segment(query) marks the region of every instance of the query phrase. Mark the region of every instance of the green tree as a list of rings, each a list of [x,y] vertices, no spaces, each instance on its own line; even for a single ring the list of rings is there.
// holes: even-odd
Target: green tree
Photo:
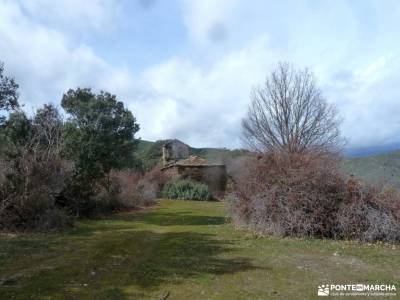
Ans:
[[[13,80],[15,79],[7,77],[3,74],[4,70],[4,64],[0,62],[0,110],[8,110],[13,109],[18,107],[18,94],[17,92],[18,88],[18,84]]]
[[[18,89],[18,85],[13,78],[10,78],[4,75],[4,64],[0,62],[0,156],[4,150],[9,146],[6,139],[4,131],[6,116],[2,114],[2,111],[9,111],[19,107],[18,102],[18,95],[17,91]]]
[[[77,175],[85,181],[92,182],[104,178],[113,169],[119,169],[132,166],[134,163],[134,151],[138,142],[134,138],[135,133],[139,130],[139,126],[135,118],[129,110],[125,108],[122,102],[117,100],[115,95],[106,92],[94,93],[89,89],[83,89],[79,88],[75,90],[70,90],[63,96],[61,105],[69,115],[65,129],[65,152],[68,158],[74,160],[76,165]]]
[[[2,125],[0,135],[0,145],[1,143],[0,152],[1,156],[6,156],[12,158],[18,155],[19,148],[24,146],[31,140],[33,132],[32,129],[32,122],[23,111],[17,110],[9,114],[8,118]]]

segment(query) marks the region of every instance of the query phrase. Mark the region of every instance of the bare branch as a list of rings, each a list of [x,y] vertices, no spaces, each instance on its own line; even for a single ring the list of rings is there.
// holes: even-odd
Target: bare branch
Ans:
[[[243,140],[251,149],[261,152],[268,152],[285,151],[293,153],[303,153],[308,151],[319,152],[339,152],[343,145],[343,140],[340,136],[339,126],[340,122],[335,107],[327,102],[320,91],[316,86],[313,74],[308,69],[296,71],[287,63],[281,63],[276,71],[272,72],[266,81],[264,86],[253,89],[251,96],[251,101],[246,118],[242,119]]]

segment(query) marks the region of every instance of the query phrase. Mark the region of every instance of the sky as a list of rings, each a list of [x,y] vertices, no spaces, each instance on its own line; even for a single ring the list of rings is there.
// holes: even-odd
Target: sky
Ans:
[[[59,104],[63,94],[70,88],[89,87],[96,91],[104,90],[115,94],[133,112],[141,126],[138,136],[146,140],[177,138],[195,147],[218,147],[241,148],[241,121],[248,107],[252,88],[263,84],[267,75],[276,68],[279,62],[289,62],[296,68],[308,68],[314,72],[318,84],[327,100],[335,105],[343,121],[341,127],[349,148],[400,147],[400,1],[337,0],[283,1],[247,0],[30,0],[0,0],[0,61],[4,62],[7,75],[13,76],[20,85],[20,100],[26,111],[33,111],[45,103]]]

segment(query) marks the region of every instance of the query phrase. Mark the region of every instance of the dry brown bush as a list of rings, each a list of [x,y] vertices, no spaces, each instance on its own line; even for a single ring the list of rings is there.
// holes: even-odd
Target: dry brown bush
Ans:
[[[381,241],[391,242],[400,241],[400,198],[398,192],[394,191],[387,191],[381,190],[375,187],[372,187],[354,179],[350,179],[347,184],[346,194],[344,200],[341,204],[337,214],[337,232],[340,237],[346,239],[357,239],[368,242]]]
[[[122,209],[130,209],[148,206],[154,204],[163,186],[168,180],[167,176],[162,172],[160,167],[156,166],[150,171],[144,174],[128,170],[120,171],[113,171],[111,177],[117,182],[118,188],[118,194],[117,199]]]
[[[271,154],[252,159],[248,162],[247,171],[239,178],[235,188],[235,199],[233,209],[233,215],[237,222],[247,224],[262,232],[286,236],[330,236],[335,223],[331,213],[337,209],[344,187],[344,183],[335,166],[335,159],[331,157],[294,154],[286,155]]]
[[[370,187],[362,186],[352,179],[346,182],[338,169],[338,162],[336,157],[328,154],[270,154],[258,157],[254,157],[248,161],[243,173],[236,180],[233,193],[229,197],[230,215],[235,223],[248,226],[255,230],[263,233],[284,236],[307,237],[329,237],[334,238],[357,239],[364,241],[374,241],[378,240],[391,241],[399,241],[400,211],[400,199],[397,193],[383,193]]]
[[[21,112],[11,115],[4,128],[4,134],[8,137],[7,141],[8,145],[7,149],[2,156],[0,175],[0,229],[33,230],[47,231],[60,229],[72,224],[72,219],[67,208],[58,203],[60,195],[66,188],[72,176],[73,170],[72,164],[63,159],[61,155],[62,137],[62,121],[56,108],[48,104],[38,111],[33,119],[29,119]]]
[[[0,229],[17,230],[31,230],[48,231],[61,229],[72,224],[72,218],[68,215],[67,211],[57,205],[57,197],[65,187],[65,183],[71,176],[71,166],[65,161],[55,157],[45,159],[36,155],[25,153],[15,161],[14,160],[12,165],[7,167],[8,171],[0,187]]]

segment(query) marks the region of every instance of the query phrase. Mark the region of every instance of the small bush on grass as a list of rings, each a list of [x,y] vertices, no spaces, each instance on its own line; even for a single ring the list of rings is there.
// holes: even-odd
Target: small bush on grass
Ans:
[[[117,187],[117,191],[114,193],[116,196],[116,201],[119,206],[119,209],[133,209],[153,205],[161,194],[161,190],[168,179],[166,175],[161,170],[159,166],[157,166],[150,171],[143,174],[129,170],[117,171],[112,171],[111,178]]]
[[[185,180],[181,179],[182,180],[177,180],[167,183],[164,187],[162,191],[162,197],[172,199],[191,200],[206,201],[211,199],[211,195],[208,189],[207,185],[189,180]]]
[[[147,174],[141,175],[140,173],[128,171],[120,171],[118,172],[113,172],[112,177],[117,181],[118,185],[118,191],[116,197],[120,209],[135,209],[139,207],[149,206],[153,204],[157,198],[157,192],[156,183],[150,182],[147,178]]]

